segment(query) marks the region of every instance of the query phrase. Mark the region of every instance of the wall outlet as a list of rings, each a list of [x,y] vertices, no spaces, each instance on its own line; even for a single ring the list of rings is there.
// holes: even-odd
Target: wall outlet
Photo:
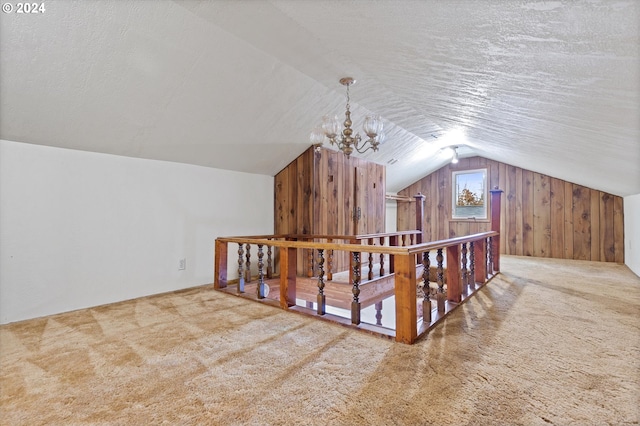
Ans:
[[[186,258],[184,258],[179,260],[179,270],[185,270],[186,268]]]

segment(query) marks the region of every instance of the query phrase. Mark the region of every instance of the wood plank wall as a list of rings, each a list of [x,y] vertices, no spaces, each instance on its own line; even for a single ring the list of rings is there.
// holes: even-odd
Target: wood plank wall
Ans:
[[[623,198],[617,196],[538,173],[480,157],[460,159],[457,165],[449,164],[399,192],[399,195],[412,196],[420,192],[426,196],[425,206],[424,241],[432,241],[490,230],[489,221],[451,220],[452,171],[487,168],[490,188],[498,187],[504,191],[501,202],[501,231],[502,237],[501,252],[505,254],[624,263]],[[415,229],[415,204],[407,202],[398,202],[397,225],[399,230]]]
[[[354,157],[348,158],[340,152],[320,147],[310,147],[274,177],[274,230],[276,234],[300,234],[351,235],[384,232],[386,208],[386,191],[385,166]],[[348,268],[348,256],[345,252],[344,259],[336,257],[334,261],[335,270],[342,270]],[[308,261],[299,250],[298,259],[298,273],[303,272]],[[354,209],[359,207],[361,212],[361,220],[356,223],[353,218]]]

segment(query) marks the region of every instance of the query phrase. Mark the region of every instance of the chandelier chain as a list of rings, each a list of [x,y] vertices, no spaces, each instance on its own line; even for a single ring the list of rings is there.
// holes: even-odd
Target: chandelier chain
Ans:
[[[349,90],[350,84],[348,84],[346,85],[347,89],[346,92],[347,98],[346,109],[349,110],[350,108],[350,97]]]

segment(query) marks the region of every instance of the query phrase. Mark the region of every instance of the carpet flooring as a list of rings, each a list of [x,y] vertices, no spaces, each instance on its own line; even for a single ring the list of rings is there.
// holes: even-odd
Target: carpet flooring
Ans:
[[[5,425],[529,425],[631,425],[640,422],[640,279],[626,267],[618,264],[503,256],[502,273],[415,345],[406,345],[215,291],[207,286],[4,325],[0,327],[0,424]]]

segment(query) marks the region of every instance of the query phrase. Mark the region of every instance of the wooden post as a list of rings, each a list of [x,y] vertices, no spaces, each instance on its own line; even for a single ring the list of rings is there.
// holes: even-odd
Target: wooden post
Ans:
[[[502,191],[496,187],[490,191],[491,195],[491,230],[493,231],[500,232],[501,198]],[[492,243],[491,252],[493,256],[493,267],[494,271],[498,272],[500,271],[500,265],[499,261],[500,257],[500,235],[492,237]],[[492,273],[493,271],[488,271]]]
[[[427,197],[419,192],[419,193],[414,196],[416,200],[416,230],[420,230],[420,234],[416,235],[416,244],[421,244],[423,241],[424,216],[424,201]]]
[[[486,260],[486,248],[485,239],[474,241],[474,268],[475,282],[483,285],[487,281]]]
[[[454,302],[461,302],[461,287],[460,264],[460,252],[459,245],[457,245],[447,247],[446,251],[447,255],[446,281],[447,285],[447,300]]]
[[[297,253],[295,248],[287,247],[280,250],[281,257],[280,262],[280,306],[284,309],[295,305],[296,297],[296,287]]]
[[[389,257],[389,272],[390,274],[395,272],[395,268],[394,255],[390,254]],[[396,235],[391,235],[389,238],[389,245],[394,247],[399,245],[398,244],[398,236]]]
[[[214,277],[214,289],[219,289],[227,287],[227,258],[228,254],[227,252],[228,246],[227,242],[217,240],[215,242],[215,246],[214,265],[216,269]]]
[[[413,343],[417,337],[417,305],[416,282],[416,276],[415,255],[410,255],[396,255],[395,289],[396,319],[396,341],[409,344]]]

